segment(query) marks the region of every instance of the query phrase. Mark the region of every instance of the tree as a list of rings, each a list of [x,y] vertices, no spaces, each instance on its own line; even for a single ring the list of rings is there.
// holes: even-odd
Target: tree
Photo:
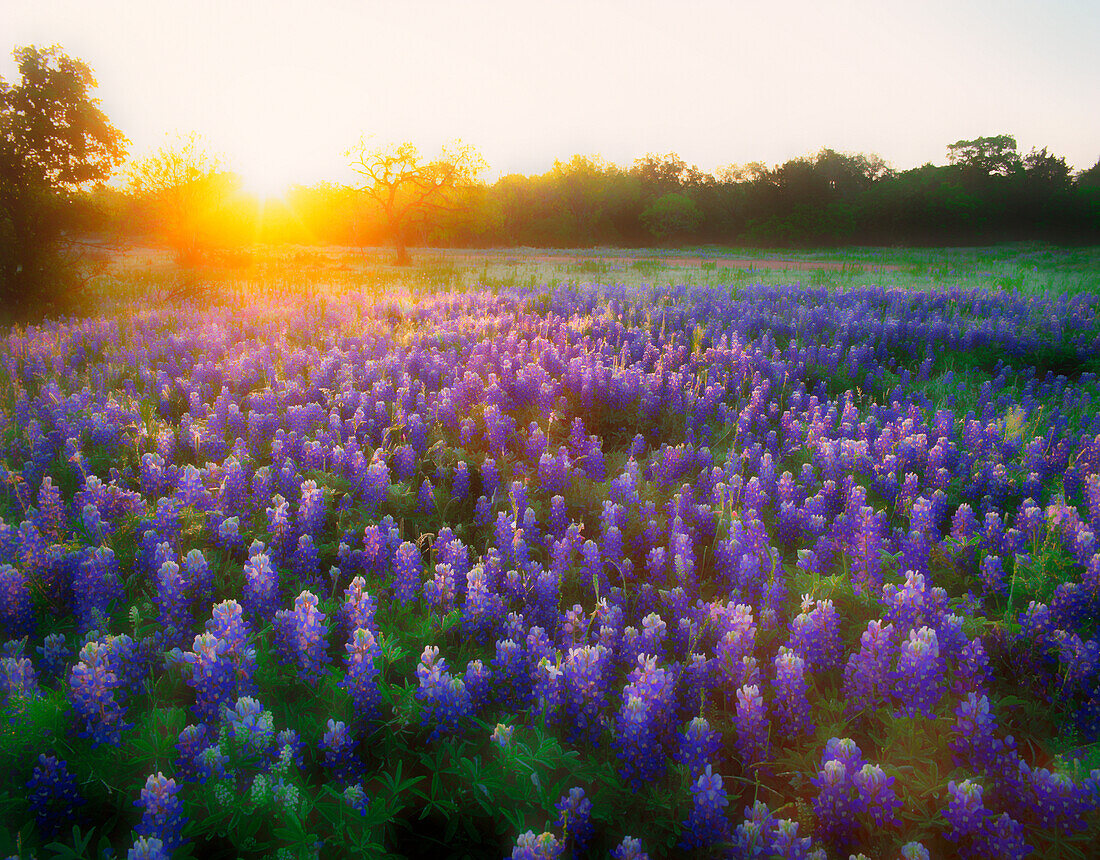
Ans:
[[[719,183],[726,184],[751,183],[755,182],[775,184],[771,172],[764,162],[757,161],[743,164],[733,163],[717,168],[716,177]]]
[[[1067,190],[1071,183],[1071,171],[1064,157],[1060,157],[1048,152],[1046,146],[1039,150],[1032,148],[1030,153],[1023,158],[1022,164],[1025,176],[1029,184],[1052,190]]]
[[[688,164],[675,153],[660,155],[650,153],[642,158],[636,159],[630,172],[640,180],[647,191],[662,194],[673,192],[682,188],[702,184],[706,177],[697,166]]]
[[[457,142],[442,148],[438,157],[430,161],[424,159],[415,145],[409,142],[385,146],[373,146],[364,137],[344,154],[351,160],[351,167],[366,180],[358,188],[381,209],[395,250],[397,265],[408,265],[412,262],[407,249],[407,232],[412,225],[427,218],[430,214],[454,208],[460,200],[463,193],[474,186],[478,177],[488,166],[475,148]]]
[[[556,160],[546,177],[564,205],[562,214],[568,213],[572,220],[569,232],[571,242],[589,245],[596,244],[600,235],[608,233],[610,224],[609,210],[614,184],[621,174],[619,169],[598,155],[591,156],[576,154],[568,161]]]
[[[640,218],[646,227],[657,239],[662,240],[689,233],[697,229],[703,220],[703,214],[691,197],[681,192],[672,192],[657,199],[642,212]]]
[[[1017,144],[1014,136],[1006,134],[995,136],[981,137],[971,140],[960,140],[947,146],[949,164],[961,166],[965,173],[981,178],[992,176],[1008,176],[1016,172],[1021,166],[1021,161],[1017,151]]]
[[[1075,178],[1076,185],[1081,188],[1100,188],[1100,158],[1092,167],[1078,173]]]
[[[198,262],[209,249],[217,243],[218,214],[233,191],[234,177],[225,170],[222,159],[214,153],[200,136],[192,132],[131,163],[127,171],[129,190],[136,203],[145,210],[145,216],[175,252],[179,263],[189,265]]]
[[[124,158],[126,139],[110,122],[91,93],[97,85],[91,70],[84,62],[67,56],[57,45],[44,49],[28,46],[13,51],[21,80],[13,86],[0,77],[0,297],[6,314],[21,321],[74,309],[78,300],[71,261],[62,248],[65,231],[73,224],[72,194],[84,185],[105,180]]]

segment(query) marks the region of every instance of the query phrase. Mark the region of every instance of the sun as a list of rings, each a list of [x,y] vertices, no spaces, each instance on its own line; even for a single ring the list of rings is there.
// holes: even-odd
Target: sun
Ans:
[[[284,174],[268,165],[257,163],[241,167],[238,172],[241,178],[242,187],[245,192],[256,199],[261,205],[285,199],[290,183]]]

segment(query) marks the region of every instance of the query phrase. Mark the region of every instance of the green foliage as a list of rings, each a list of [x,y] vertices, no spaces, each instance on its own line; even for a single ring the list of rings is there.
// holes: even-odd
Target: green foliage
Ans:
[[[125,139],[110,123],[91,94],[96,82],[87,64],[67,56],[56,46],[44,50],[28,45],[13,52],[21,79],[15,86],[0,78],[0,301],[7,319],[23,321],[70,312],[79,309],[78,282],[62,240],[66,230],[74,226],[76,213],[70,195],[85,183],[103,181],[122,160]]]
[[[642,211],[640,218],[643,224],[656,239],[663,240],[681,236],[695,231],[703,221],[703,214],[695,203],[688,195],[678,192],[674,192],[660,197]]]

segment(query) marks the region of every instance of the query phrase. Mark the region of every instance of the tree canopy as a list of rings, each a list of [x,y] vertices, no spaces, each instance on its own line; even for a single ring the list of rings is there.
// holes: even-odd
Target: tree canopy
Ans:
[[[97,83],[88,65],[65,54],[58,45],[43,49],[28,45],[14,50],[20,80],[11,84],[0,77],[0,293],[6,313],[16,319],[27,319],[71,308],[75,294],[58,246],[73,215],[70,194],[81,186],[105,180],[124,158],[127,140],[110,122],[92,95]]]
[[[947,146],[949,164],[961,166],[965,171],[979,177],[1000,176],[1008,176],[1015,172],[1021,164],[1015,137],[1007,134],[993,136],[981,137],[970,140],[960,140]]]

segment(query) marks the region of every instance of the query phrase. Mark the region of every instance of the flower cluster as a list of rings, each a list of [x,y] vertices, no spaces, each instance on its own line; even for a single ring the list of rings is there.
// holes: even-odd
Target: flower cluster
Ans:
[[[388,677],[382,683],[382,645],[399,673],[410,642],[423,649],[411,697],[393,703],[397,720],[418,708],[427,744],[500,722],[542,721],[539,731],[612,765],[635,792],[658,780],[677,761],[691,789],[683,846],[707,850],[727,840],[736,856],[807,857],[815,849],[872,852],[865,842],[905,839],[900,797],[913,796],[911,777],[883,755],[871,763],[852,742],[834,739],[783,800],[795,820],[778,820],[761,802],[732,830],[724,807],[750,781],[788,792],[777,762],[802,761],[816,728],[846,720],[872,759],[898,725],[925,729],[955,755],[956,781],[928,843],[973,856],[1015,856],[1042,831],[1060,837],[1096,827],[1095,778],[1080,780],[1027,753],[997,727],[993,706],[1007,692],[1048,711],[1085,747],[1100,735],[1100,417],[1094,375],[1043,373],[1026,362],[1045,349],[1084,363],[1096,352],[1100,302],[1093,295],[1047,297],[960,288],[567,285],[367,299],[356,291],[328,296],[323,304],[263,300],[230,321],[219,310],[176,308],[168,338],[165,317],[143,310],[122,321],[96,318],[11,331],[3,362],[10,398],[0,410],[0,491],[18,522],[0,522],[0,626],[17,641],[4,647],[0,684],[37,707],[68,693],[79,748],[121,743],[147,678],[157,698],[172,688],[178,670],[194,723],[178,734],[172,779],[152,777],[132,856],[160,856],[179,849],[177,784],[260,802],[294,793],[321,774],[341,784],[346,809],[371,816],[363,787],[372,785],[361,756],[384,695],[412,680]],[[275,734],[267,686],[292,672],[311,689],[347,693],[321,738],[302,726]],[[578,790],[561,799],[556,833],[521,835],[514,856],[556,856],[613,839],[588,838],[592,819],[613,815]],[[65,766],[47,754],[27,788],[42,830],[76,803]],[[971,370],[928,384],[954,352],[979,356]],[[522,746],[507,727],[493,733],[510,762]],[[450,668],[431,638],[464,656]],[[628,836],[614,856],[644,856]]]

